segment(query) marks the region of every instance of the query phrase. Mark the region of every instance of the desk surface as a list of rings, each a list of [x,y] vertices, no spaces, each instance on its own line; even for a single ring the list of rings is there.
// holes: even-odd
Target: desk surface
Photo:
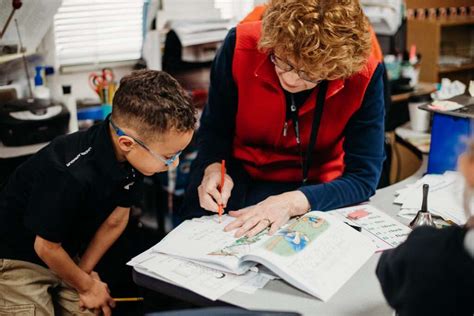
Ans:
[[[436,91],[436,85],[435,83],[431,83],[419,82],[415,87],[413,91],[408,92],[399,94],[391,95],[391,101],[394,103],[399,102],[406,101],[408,100],[410,96],[417,95],[429,94]]]
[[[0,158],[6,159],[7,158],[11,158],[29,155],[36,153],[38,151],[48,144],[50,142],[48,142],[37,144],[22,146],[14,146],[16,147],[10,146],[5,146],[1,141],[0,143]]]
[[[420,153],[425,155],[429,154],[430,147],[431,141],[431,134],[426,132],[420,132],[412,130],[410,126],[410,121],[405,124],[400,126],[395,129],[395,135],[399,137],[404,141],[410,145],[414,147],[414,149],[419,151]]]
[[[305,315],[328,315],[335,316],[339,315],[390,316],[394,314],[385,301],[378,281],[375,274],[376,267],[380,254],[378,253],[373,255],[367,263],[327,302],[323,302],[291,286],[280,280],[271,281],[262,289],[253,294],[248,294],[236,291],[231,291],[219,299],[220,302],[238,306],[246,309],[257,310],[293,311]],[[370,203],[408,226],[409,221],[396,217],[399,207],[393,204],[395,190],[403,188],[406,184],[414,182],[422,176],[426,169],[426,158],[422,166],[414,175],[400,182],[388,187],[378,190]],[[199,301],[200,296],[179,287],[146,276],[134,270],[134,279],[137,284],[181,299],[203,305],[220,303],[207,301],[203,298]]]

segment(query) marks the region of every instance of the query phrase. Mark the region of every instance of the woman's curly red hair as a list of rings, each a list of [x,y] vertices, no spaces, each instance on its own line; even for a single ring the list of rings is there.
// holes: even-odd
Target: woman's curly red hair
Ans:
[[[348,77],[361,70],[366,63],[371,50],[371,39],[368,20],[364,14],[358,0],[338,0],[334,1],[314,0],[271,0],[266,10],[262,23],[263,27],[259,47],[263,52],[275,52],[280,58],[293,61],[299,69],[303,70],[316,78],[331,80]]]

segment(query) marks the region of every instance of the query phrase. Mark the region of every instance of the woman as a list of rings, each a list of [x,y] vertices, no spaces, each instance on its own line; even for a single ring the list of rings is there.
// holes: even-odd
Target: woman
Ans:
[[[217,212],[221,203],[236,220],[224,228],[225,230],[237,229],[236,236],[253,236],[268,226],[272,234],[293,216],[301,215],[310,210],[327,210],[367,200],[375,191],[384,158],[383,144],[384,134],[383,68],[371,54],[369,24],[357,0],[332,1],[312,0],[274,0],[269,3],[262,21],[241,24],[230,31],[212,66],[209,99],[202,117],[198,138],[199,153],[192,168],[190,184],[181,213],[183,218],[203,215],[205,211]],[[221,160],[226,160],[228,166],[224,186],[220,188]]]

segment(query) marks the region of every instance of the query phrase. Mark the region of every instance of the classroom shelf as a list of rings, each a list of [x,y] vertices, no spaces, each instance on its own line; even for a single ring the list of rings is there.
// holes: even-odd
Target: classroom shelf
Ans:
[[[451,26],[468,25],[473,25],[474,23],[474,17],[470,17],[466,16],[468,17],[455,17],[439,19],[432,22],[440,26],[445,27]]]
[[[432,19],[411,19],[407,21],[407,48],[414,44],[421,55],[421,67],[419,80],[426,82],[440,82],[442,78],[446,77],[452,80],[459,80],[467,84],[469,81],[474,79],[474,62],[464,64],[460,66],[448,65],[439,65],[441,55],[463,56],[469,58],[472,53],[471,47],[474,45],[474,16],[455,16],[446,18]],[[466,7],[472,5],[472,0],[454,0],[446,2],[439,0],[408,0],[408,8],[428,8]]]
[[[23,54],[19,53],[21,54],[11,54],[0,56],[0,64],[4,64],[10,62],[21,60]],[[39,55],[35,53],[27,53],[26,56],[27,60],[30,61],[35,59],[40,56]]]
[[[440,73],[445,73],[456,72],[461,71],[474,70],[474,63],[468,63],[470,64],[465,64],[458,66],[450,65],[452,66],[446,66],[448,65],[443,66],[439,66],[438,71]]]

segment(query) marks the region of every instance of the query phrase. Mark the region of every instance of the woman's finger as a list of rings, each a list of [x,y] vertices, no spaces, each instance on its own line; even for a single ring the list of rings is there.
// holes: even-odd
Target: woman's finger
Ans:
[[[253,212],[254,208],[255,207],[251,206],[237,211],[230,211],[229,214],[230,216],[238,218],[224,228],[224,231],[230,231],[237,228],[242,226],[247,220],[254,216]]]
[[[218,212],[218,206],[217,204],[210,195],[206,194],[202,195],[199,199],[200,201],[200,206],[204,209],[213,212]]]
[[[205,190],[205,191],[208,195],[212,197],[217,204],[222,204],[222,199],[221,194],[216,187],[207,187]]]
[[[265,220],[260,220],[257,225],[247,232],[246,236],[250,238],[256,235],[268,227],[270,223],[269,221],[264,219]]]
[[[286,220],[278,219],[271,223],[271,224],[268,235],[272,235],[278,231],[278,229],[286,223]]]
[[[235,236],[237,238],[239,238],[245,234],[257,225],[258,225],[261,219],[260,217],[254,216],[245,221],[243,225],[236,231]]]
[[[250,211],[251,211],[252,207],[247,207],[236,211],[229,211],[229,215],[233,217],[240,217],[246,214]]]
[[[224,227],[224,231],[226,232],[231,231],[242,226],[240,225],[243,225],[244,221],[241,219],[236,219],[229,224]]]

